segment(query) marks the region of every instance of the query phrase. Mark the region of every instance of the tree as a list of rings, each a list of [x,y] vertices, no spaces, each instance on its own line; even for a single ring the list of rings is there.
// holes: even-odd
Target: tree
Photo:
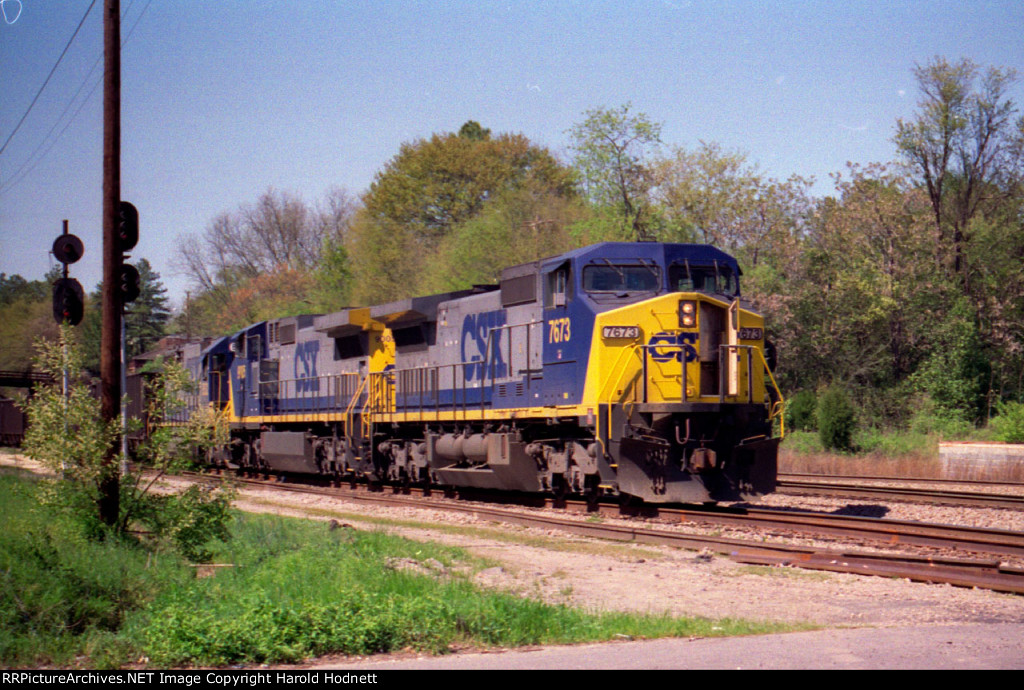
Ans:
[[[340,239],[326,238],[315,274],[314,284],[309,293],[315,311],[325,313],[339,310],[348,305],[352,289],[352,274],[348,252]]]
[[[357,205],[344,189],[334,188],[317,204],[310,206],[294,195],[268,190],[253,204],[240,206],[236,212],[218,214],[200,236],[188,236],[179,240],[176,264],[192,281],[197,290],[188,299],[176,327],[189,333],[222,334],[253,320],[343,307],[350,285],[347,246]]]
[[[559,196],[543,190],[521,188],[505,192],[487,204],[479,214],[459,225],[441,242],[435,261],[427,262],[423,286],[426,292],[442,292],[469,288],[476,284],[496,284],[504,268],[568,251],[577,246],[569,230],[583,215],[583,210],[577,200]]]
[[[1024,400],[1024,225],[1018,220],[1024,216],[1024,195],[1019,195],[1016,200],[1009,200],[996,212],[990,212],[972,224],[972,237],[967,254],[972,276],[971,285],[976,304],[979,333],[994,352],[991,360],[995,398]]]
[[[617,109],[598,108],[584,112],[584,120],[569,129],[570,149],[574,154],[573,164],[579,175],[584,196],[599,210],[611,226],[604,231],[590,232],[594,239],[603,234],[610,236],[601,239],[646,240],[654,239],[655,231],[648,194],[654,183],[646,158],[660,142],[661,125],[650,121],[644,113],[632,114],[628,103]]]
[[[179,240],[177,265],[202,290],[211,290],[271,272],[283,266],[299,269],[310,269],[318,262],[325,239],[346,236],[354,206],[343,190],[332,190],[321,208],[311,208],[295,195],[269,189],[254,204],[242,205],[235,213],[222,213],[213,220],[200,237],[188,236]]]
[[[140,293],[138,298],[125,306],[125,334],[128,359],[132,358],[148,350],[163,337],[171,316],[167,291],[160,280],[160,275],[154,271],[147,259],[142,258],[135,265],[140,275]],[[100,363],[102,304],[102,284],[97,284],[96,288],[88,295],[84,317],[77,330],[83,357],[83,368],[98,375]]]
[[[0,306],[9,304],[19,299],[40,300],[46,299],[49,295],[49,281],[29,281],[17,274],[9,275],[0,272]]]
[[[490,137],[491,131],[489,128],[484,128],[476,121],[470,120],[463,124],[458,133],[459,136],[465,138],[476,141],[486,140]]]
[[[931,385],[928,389],[948,402],[957,399],[972,409],[962,410],[971,420],[979,417],[978,395],[987,400],[987,413],[991,413],[993,387],[997,396],[1017,394],[1024,388],[1024,334],[1019,325],[1023,316],[1019,298],[1024,295],[1024,277],[1020,268],[1024,255],[1024,241],[1019,220],[1024,189],[1024,117],[1017,117],[1017,105],[1007,94],[1018,81],[1018,73],[1011,68],[983,67],[965,58],[953,63],[940,56],[914,70],[922,95],[916,116],[908,121],[899,120],[894,141],[905,164],[930,201],[933,240],[939,249],[935,263],[968,302],[947,301],[947,310],[955,302],[965,330],[952,339],[957,343],[969,343],[985,354],[987,362],[968,362],[961,367],[930,357],[930,371],[959,371],[970,393],[951,395]],[[989,380],[981,383],[975,374],[988,371]]]
[[[811,206],[809,189],[813,181],[794,176],[784,182],[768,178],[753,165],[748,164],[745,153],[724,151],[718,144],[702,143],[694,152],[677,146],[670,157],[657,159],[651,163],[655,184],[650,196],[658,207],[664,224],[660,239],[675,241],[699,241],[712,244],[735,255],[747,271],[756,268],[765,257],[775,254],[803,231]]]
[[[9,276],[0,273],[0,369],[27,371],[31,369],[35,350],[34,339],[40,337],[47,339],[56,339],[58,330],[52,315],[52,283],[61,276],[61,268],[54,268],[49,271],[43,280],[27,280],[16,274]]]
[[[971,238],[971,222],[979,213],[1019,192],[1024,168],[1024,160],[1021,156],[1021,138],[1024,133],[1024,118],[1012,121],[1017,109],[1006,93],[1018,78],[1014,69],[991,67],[984,69],[967,58],[954,63],[938,57],[924,65],[917,65],[914,71],[922,95],[917,116],[910,121],[898,120],[895,142],[903,159],[927,191],[931,204],[936,239],[944,251],[943,262],[969,291],[969,276],[965,249]]]
[[[148,261],[144,257],[135,264],[140,276],[140,294],[136,300],[126,305],[125,326],[125,334],[127,353],[129,359],[145,352],[158,342],[165,333],[165,327],[170,318],[169,302],[166,289],[160,281],[160,275],[154,271]]]
[[[668,234],[676,241],[700,241],[726,249],[738,247],[750,202],[761,182],[758,171],[747,163],[745,153],[724,151],[718,144],[702,142],[696,151],[690,151],[682,147],[675,147],[671,156],[657,160],[653,166],[656,183],[654,194],[663,211],[670,230]]]
[[[795,387],[812,388],[837,381],[852,385],[860,398],[883,398],[883,392],[900,383],[915,370],[934,337],[936,320],[947,320],[941,309],[949,283],[934,275],[935,246],[928,236],[927,198],[902,176],[875,164],[864,168],[851,167],[849,179],[835,175],[837,197],[822,200],[804,228],[796,256],[779,290],[785,293],[786,318],[773,318],[786,365],[784,375]],[[900,413],[885,402],[885,414]],[[861,399],[862,410],[870,401]]]
[[[354,298],[359,303],[379,303],[419,293],[425,285],[424,268],[435,256],[445,238],[459,225],[478,215],[493,200],[514,189],[529,188],[560,197],[571,197],[573,193],[571,173],[559,164],[547,150],[531,143],[526,137],[516,134],[491,135],[472,120],[463,126],[459,133],[435,134],[429,138],[402,144],[399,153],[378,173],[366,194],[352,230],[353,240],[349,247],[354,279]]]

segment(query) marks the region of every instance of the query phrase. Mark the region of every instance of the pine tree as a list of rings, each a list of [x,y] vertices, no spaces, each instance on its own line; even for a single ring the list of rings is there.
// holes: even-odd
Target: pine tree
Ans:
[[[160,281],[160,274],[154,271],[147,260],[143,258],[136,265],[140,275],[140,295],[135,301],[126,306],[125,327],[125,335],[127,343],[127,356],[130,358],[141,354],[152,347],[165,334],[165,326],[170,318],[169,302],[166,289]]]

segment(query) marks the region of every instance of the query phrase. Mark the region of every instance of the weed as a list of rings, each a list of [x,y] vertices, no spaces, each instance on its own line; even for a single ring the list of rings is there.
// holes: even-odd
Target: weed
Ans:
[[[799,579],[817,581],[826,581],[832,578],[828,573],[807,570],[798,568],[749,565],[737,568],[737,573],[743,575],[750,575]]]

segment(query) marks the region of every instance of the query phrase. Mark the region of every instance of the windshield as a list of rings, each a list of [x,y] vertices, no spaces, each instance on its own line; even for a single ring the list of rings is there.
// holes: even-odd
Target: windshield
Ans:
[[[661,275],[658,267],[647,265],[618,265],[610,263],[606,265],[591,265],[586,267],[583,272],[583,288],[587,293],[657,292],[661,282]]]
[[[715,293],[727,295],[735,295],[739,293],[739,288],[737,278],[729,266],[697,266],[673,264],[669,270],[669,290],[679,292],[694,292]]]

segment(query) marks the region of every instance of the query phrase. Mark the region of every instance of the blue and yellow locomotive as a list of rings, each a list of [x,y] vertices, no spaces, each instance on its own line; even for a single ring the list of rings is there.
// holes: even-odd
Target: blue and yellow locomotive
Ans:
[[[629,495],[651,502],[699,502],[746,499],[775,490],[777,440],[772,433],[773,412],[778,412],[761,317],[741,301],[737,261],[721,251],[703,244],[603,243],[504,270],[499,285],[311,316],[289,317],[258,323],[183,357],[201,383],[202,399],[227,415],[233,439],[223,458],[233,466],[257,470],[535,492]]]

